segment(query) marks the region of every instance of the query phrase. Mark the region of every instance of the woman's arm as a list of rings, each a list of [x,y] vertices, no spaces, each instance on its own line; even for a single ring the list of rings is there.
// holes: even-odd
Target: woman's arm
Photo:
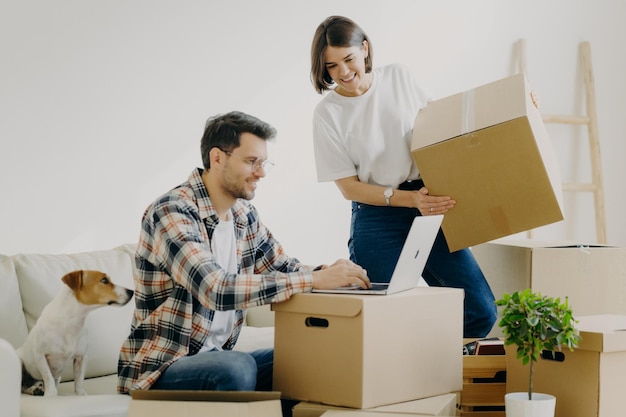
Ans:
[[[390,206],[399,207],[406,207],[417,208],[422,215],[435,214],[441,214],[445,213],[455,205],[456,201],[448,196],[430,196],[426,188],[422,187],[421,189],[416,191],[410,190],[402,190],[394,189],[393,194],[389,200]],[[357,176],[351,176],[334,181],[342,194],[347,200],[360,202],[366,204],[380,206],[387,206],[384,192],[387,187],[364,183],[358,180]]]

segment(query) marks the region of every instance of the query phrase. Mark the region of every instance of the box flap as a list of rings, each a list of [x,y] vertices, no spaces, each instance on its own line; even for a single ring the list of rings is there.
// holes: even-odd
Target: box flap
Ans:
[[[354,410],[330,410],[325,412],[321,417],[391,417],[410,416],[415,417],[424,416],[428,416],[432,417],[432,415],[409,412],[394,412],[372,411],[368,409],[356,409]]]
[[[567,240],[551,240],[529,239],[520,239],[505,237],[504,238],[496,239],[489,242],[495,244],[533,249],[538,248],[582,248],[580,249],[589,248],[616,247],[608,245]]]
[[[397,417],[408,414],[412,416],[419,415],[437,416],[444,415],[455,415],[457,394],[451,393],[421,399],[365,409],[359,409],[358,411],[368,412],[368,416],[379,412],[392,414]],[[350,408],[303,401],[294,406],[293,411],[293,415],[312,416],[314,415],[319,416],[328,411],[357,411]]]
[[[603,315],[596,315],[576,317],[579,322],[576,326],[580,332],[581,338],[578,348],[582,350],[588,350],[600,352],[613,352],[626,351],[626,315],[617,315],[605,314]]]
[[[272,310],[276,312],[285,312],[331,316],[354,317],[361,313],[366,296],[362,295],[354,295],[311,293],[303,293],[292,296],[288,301],[272,304]]]
[[[128,417],[142,417],[146,416],[155,417],[195,417],[199,416],[230,417],[234,416],[245,417],[278,417],[282,415],[281,408],[280,393],[276,392],[226,391],[194,391],[144,390],[131,391],[132,399],[129,404]]]
[[[440,99],[431,102],[418,113],[414,123],[412,143],[412,150],[421,148],[471,132],[499,124],[504,120],[509,120],[525,116],[528,110],[526,96],[530,94],[530,88],[523,74],[519,74]],[[496,101],[492,97],[506,97],[509,99]],[[479,112],[475,111],[479,106],[483,110]]]
[[[247,402],[264,401],[280,399],[280,392],[274,391],[214,391],[192,390],[131,390],[130,393],[133,400],[171,401],[193,401],[216,402]]]

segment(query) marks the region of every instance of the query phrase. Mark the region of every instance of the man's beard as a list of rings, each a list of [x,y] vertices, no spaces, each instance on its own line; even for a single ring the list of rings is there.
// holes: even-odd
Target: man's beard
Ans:
[[[254,190],[251,191],[246,189],[245,186],[247,182],[230,174],[230,170],[224,170],[222,177],[222,185],[224,190],[229,193],[232,197],[250,200],[254,198],[255,194]]]

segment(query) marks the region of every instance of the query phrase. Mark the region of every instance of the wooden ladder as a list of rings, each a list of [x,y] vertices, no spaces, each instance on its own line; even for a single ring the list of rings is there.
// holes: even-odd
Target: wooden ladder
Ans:
[[[597,244],[607,244],[605,204],[600,148],[597,118],[594,78],[591,60],[591,50],[589,42],[581,42],[579,46],[579,52],[583,69],[586,115],[542,115],[544,123],[576,125],[586,125],[588,133],[590,158],[591,158],[591,183],[562,183],[563,192],[593,192],[594,202]],[[518,44],[519,66],[520,71],[526,74],[526,43],[524,39],[519,39]],[[532,237],[532,231],[529,231],[528,236]]]

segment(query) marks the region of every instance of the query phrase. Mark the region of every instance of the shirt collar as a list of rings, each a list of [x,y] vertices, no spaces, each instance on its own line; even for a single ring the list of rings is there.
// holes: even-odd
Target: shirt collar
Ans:
[[[205,219],[210,218],[214,221],[218,222],[218,217],[217,212],[211,201],[206,187],[202,179],[203,168],[196,168],[191,173],[188,180],[197,202],[200,218],[204,220]],[[231,209],[231,213],[235,223],[242,227],[247,223],[247,214],[250,210],[247,204],[242,199],[237,199],[234,205]]]

